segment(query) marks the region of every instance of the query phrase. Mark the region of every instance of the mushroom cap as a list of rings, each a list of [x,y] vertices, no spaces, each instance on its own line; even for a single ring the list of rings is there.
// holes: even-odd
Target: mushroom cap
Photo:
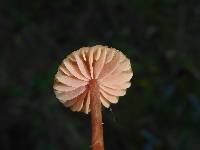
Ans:
[[[90,107],[91,95],[93,91],[91,90],[90,85],[94,80],[98,87],[99,92],[99,96],[98,98],[101,102],[104,107],[109,108],[111,103],[117,103],[120,96],[125,95],[126,89],[131,86],[130,79],[132,78],[133,74],[131,66],[130,61],[123,53],[113,48],[108,48],[107,46],[98,45],[91,47],[83,47],[78,50],[73,52],[64,59],[58,69],[57,73],[56,73],[53,87],[55,92],[56,97],[67,107],[70,107],[72,111],[81,111],[87,114],[89,113],[91,109]]]

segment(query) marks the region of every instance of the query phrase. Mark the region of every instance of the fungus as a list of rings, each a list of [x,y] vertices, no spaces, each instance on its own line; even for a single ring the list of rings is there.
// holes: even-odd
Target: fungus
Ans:
[[[91,144],[92,150],[104,150],[103,132],[102,113],[102,105],[107,108],[109,108],[110,104],[117,103],[120,96],[124,96],[127,88],[129,88],[131,84],[130,81],[133,75],[130,62],[128,58],[121,52],[113,48],[108,48],[107,46],[97,45],[98,46],[80,48],[79,50],[73,52],[64,59],[59,67],[57,72],[55,76],[54,85],[53,87],[55,92],[56,97],[67,107],[70,107],[72,111],[81,111],[87,114],[91,112],[92,138],[92,142]]]

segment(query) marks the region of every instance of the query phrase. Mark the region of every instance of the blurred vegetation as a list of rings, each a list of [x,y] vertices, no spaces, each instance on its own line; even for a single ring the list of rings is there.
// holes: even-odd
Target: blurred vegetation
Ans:
[[[200,150],[200,65],[199,61],[200,55],[200,2],[196,0],[185,1],[171,0],[108,0],[104,1],[80,0],[63,0],[55,1],[51,0],[45,1],[7,0],[9,1],[1,1],[0,10],[0,90],[1,95],[0,114],[0,150],[7,150],[19,149],[24,150],[88,150],[90,143],[90,117],[81,113],[75,113],[65,108],[55,97],[52,89],[53,79],[58,66],[66,55],[83,46],[89,46],[100,44],[111,46],[123,51],[131,59],[134,72],[134,77],[132,81],[132,87],[127,91],[127,95],[121,98],[118,105],[113,105],[111,110],[104,110],[105,146],[107,150]]]

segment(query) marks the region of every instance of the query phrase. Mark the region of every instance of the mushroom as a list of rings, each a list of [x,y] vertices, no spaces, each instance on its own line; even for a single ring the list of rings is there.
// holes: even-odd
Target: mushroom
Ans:
[[[78,50],[73,52],[64,59],[58,69],[57,73],[56,73],[53,87],[57,98],[62,103],[67,107],[70,107],[72,111],[81,111],[87,114],[91,112],[92,136],[92,150],[104,150],[103,130],[102,115],[102,105],[107,108],[109,108],[111,104],[117,103],[120,96],[124,96],[127,88],[129,88],[131,84],[130,81],[133,75],[130,62],[128,58],[121,52],[115,49],[100,45],[97,45],[92,47],[83,47]]]

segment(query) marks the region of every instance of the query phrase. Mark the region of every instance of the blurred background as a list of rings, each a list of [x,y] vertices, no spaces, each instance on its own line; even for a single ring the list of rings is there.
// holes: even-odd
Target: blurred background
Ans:
[[[65,108],[55,97],[52,87],[54,76],[61,61],[71,52],[83,46],[90,46],[101,44],[114,47],[125,53],[131,60],[134,71],[134,77],[132,81],[132,87],[128,89],[127,95],[121,98],[117,105],[112,105],[111,109],[103,112],[104,122],[105,150],[200,150],[200,144],[200,46],[200,1],[194,0],[187,1],[181,0],[108,0],[104,1],[84,0],[50,0],[46,1],[36,0],[32,1],[22,0],[3,0],[0,5],[0,122],[0,150],[90,150],[90,117],[82,113],[75,113]]]

